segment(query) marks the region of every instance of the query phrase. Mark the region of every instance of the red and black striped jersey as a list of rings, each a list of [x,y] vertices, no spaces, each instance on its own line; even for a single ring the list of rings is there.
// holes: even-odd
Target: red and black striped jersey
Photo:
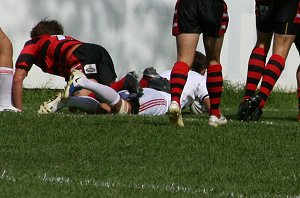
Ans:
[[[69,49],[73,46],[78,44],[82,44],[82,42],[75,39],[69,36],[61,35],[51,35],[45,34],[38,37],[32,39],[26,42],[16,62],[16,68],[20,68],[24,69],[28,71],[30,70],[33,64],[41,68],[44,72],[64,77],[68,77],[69,73],[67,70],[66,59],[66,55]]]

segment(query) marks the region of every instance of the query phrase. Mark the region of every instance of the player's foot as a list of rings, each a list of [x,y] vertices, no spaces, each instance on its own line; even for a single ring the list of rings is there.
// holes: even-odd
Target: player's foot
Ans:
[[[139,97],[143,95],[143,91],[139,84],[138,80],[138,76],[137,75],[134,71],[127,73],[126,77],[125,75],[124,89],[129,91],[130,93],[134,93]]]
[[[57,111],[58,111],[58,104],[62,99],[62,93],[58,93],[55,97],[43,103],[40,107],[38,111],[38,114],[44,114],[53,113]]]
[[[143,76],[146,77],[153,78],[162,77],[157,73],[156,69],[153,68],[153,67],[150,67],[146,68],[143,72]]]
[[[248,121],[248,117],[247,119],[248,113],[249,99],[244,100],[242,103],[240,103],[237,114],[237,119],[241,121]]]
[[[70,78],[70,79],[65,87],[62,97],[62,98],[66,98],[70,97],[73,93],[82,89],[82,88],[79,84],[79,82],[83,76],[86,76],[79,70],[74,70],[71,75]]]
[[[208,123],[210,126],[217,127],[220,125],[225,125],[227,122],[227,120],[224,115],[221,114],[219,119],[218,117],[214,115],[210,115]]]
[[[22,111],[18,109],[11,105],[7,106],[0,106],[0,112],[20,112]]]
[[[184,127],[183,118],[182,120],[181,110],[178,103],[176,101],[172,101],[168,108],[169,119],[171,123],[175,124],[173,125],[178,125],[180,127]]]
[[[261,106],[260,108],[260,103],[262,99],[258,96],[253,96],[255,97],[250,98],[249,104],[248,115],[249,120],[254,121],[258,121],[261,116],[263,112]]]

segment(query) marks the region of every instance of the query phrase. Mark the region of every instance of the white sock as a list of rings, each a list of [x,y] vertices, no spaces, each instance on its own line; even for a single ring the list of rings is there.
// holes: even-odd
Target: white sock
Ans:
[[[57,110],[59,110],[65,107],[73,107],[90,114],[97,113],[100,104],[98,101],[91,97],[87,96],[72,96],[68,98],[60,101],[57,106]]]
[[[12,86],[13,74],[13,70],[12,68],[4,67],[0,67],[0,106],[12,106]]]
[[[80,86],[91,91],[100,99],[107,103],[111,106],[113,106],[118,103],[121,98],[120,97],[118,93],[113,89],[112,88],[102,84],[100,84],[91,80],[87,79],[86,77],[82,77],[77,81]]]

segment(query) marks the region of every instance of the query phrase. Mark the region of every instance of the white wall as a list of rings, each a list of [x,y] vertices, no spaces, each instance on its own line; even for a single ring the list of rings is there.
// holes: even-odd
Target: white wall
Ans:
[[[175,39],[171,34],[171,28],[174,8],[176,0],[84,0],[86,1],[76,0],[2,0],[0,10],[1,26],[10,38],[14,46],[14,61],[15,61],[25,41],[29,39],[29,33],[32,27],[41,19],[47,17],[61,21],[65,28],[65,33],[83,41],[96,43],[102,45],[109,51],[114,62],[117,73],[119,77],[124,76],[128,71],[135,70],[140,74],[147,66],[155,66],[159,72],[172,67],[176,58],[176,48]],[[229,8],[230,24],[225,38],[222,56],[223,68],[225,78],[235,83],[245,83],[248,57],[255,41],[254,0],[226,0]],[[25,87],[43,87],[62,88],[65,84],[64,79],[46,74],[44,74],[38,67],[33,67],[24,83]],[[277,84],[288,91],[296,88],[295,72],[299,61],[299,56],[294,47],[293,47],[287,61],[286,68]],[[199,42],[199,50],[203,51],[202,42]]]

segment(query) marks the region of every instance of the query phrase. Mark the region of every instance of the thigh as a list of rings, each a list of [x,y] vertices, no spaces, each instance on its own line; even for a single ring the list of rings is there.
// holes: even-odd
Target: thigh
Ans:
[[[258,31],[257,32],[257,36],[256,47],[257,47],[265,49],[266,52],[268,52],[270,48],[271,43],[273,35],[273,32],[266,33]]]
[[[290,48],[294,41],[296,37],[295,35],[286,35],[276,34],[274,35],[273,50],[273,54],[277,54],[285,58],[287,58],[287,56],[289,52]]]
[[[181,34],[177,36],[176,35],[177,49],[177,60],[180,61],[184,62],[190,66],[192,65],[199,38],[199,34]]]
[[[207,61],[209,65],[220,64],[220,56],[223,43],[224,37],[215,38],[213,37],[203,37],[204,45],[205,48]]]
[[[109,54],[102,46],[93,44],[85,44],[81,46],[80,45],[79,49],[74,52],[74,54],[80,61],[83,66],[83,70],[87,78],[96,80],[100,83],[105,85],[109,85],[113,82],[114,82],[117,76],[115,71],[113,62]]]

